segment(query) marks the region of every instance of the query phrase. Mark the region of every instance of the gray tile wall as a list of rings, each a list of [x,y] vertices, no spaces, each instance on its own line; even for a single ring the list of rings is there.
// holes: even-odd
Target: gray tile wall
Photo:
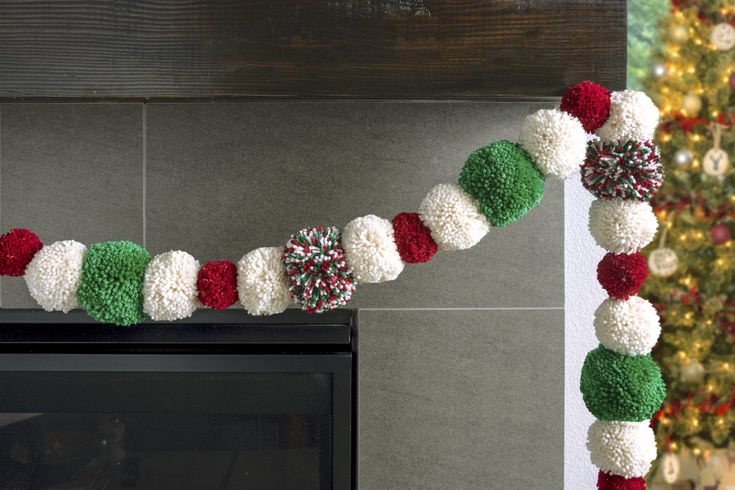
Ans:
[[[154,254],[180,247],[201,260],[236,259],[255,247],[280,245],[301,226],[343,223],[370,212],[388,218],[401,211],[414,211],[426,192],[436,183],[454,180],[468,152],[497,138],[515,139],[522,117],[544,104],[456,103],[276,103],[66,104],[21,103],[0,105],[0,223],[3,230],[21,225],[36,230],[46,243],[71,237],[85,243],[124,238],[140,242]],[[457,488],[562,489],[563,333],[563,216],[561,183],[549,181],[542,205],[514,226],[494,230],[471,251],[439,254],[431,263],[408,267],[399,279],[389,284],[361,285],[353,305],[360,308],[360,488]],[[1,307],[35,307],[21,279],[7,278],[0,281]]]

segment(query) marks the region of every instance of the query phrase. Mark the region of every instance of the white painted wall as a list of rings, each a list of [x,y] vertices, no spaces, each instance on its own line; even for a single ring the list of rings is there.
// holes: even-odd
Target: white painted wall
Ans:
[[[583,188],[578,178],[572,177],[565,182],[565,427],[564,488],[570,490],[592,490],[596,488],[597,470],[591,465],[585,444],[587,429],[594,419],[585,408],[579,389],[580,372],[586,353],[597,346],[593,325],[593,313],[606,296],[596,279],[596,267],[605,252],[594,243],[587,229],[588,209],[593,199],[590,193]]]

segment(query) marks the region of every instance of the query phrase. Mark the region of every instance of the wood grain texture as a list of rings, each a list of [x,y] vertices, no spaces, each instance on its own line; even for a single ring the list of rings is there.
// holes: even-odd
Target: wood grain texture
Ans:
[[[588,78],[618,90],[624,86],[626,54],[626,13],[625,0],[247,0],[0,0],[0,98],[115,98],[150,99],[205,98],[396,99],[509,99],[557,96],[570,84]]]

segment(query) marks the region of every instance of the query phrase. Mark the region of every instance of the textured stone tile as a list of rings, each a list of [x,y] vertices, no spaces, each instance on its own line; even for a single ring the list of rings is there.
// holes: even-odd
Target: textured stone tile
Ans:
[[[200,261],[226,258],[236,260],[254,247],[282,245],[292,233],[307,225],[343,225],[353,218],[372,213],[389,219],[401,210],[415,211],[424,196],[435,183],[455,181],[468,152],[495,139],[516,137],[520,123],[527,113],[547,104],[452,103],[197,103],[193,104],[152,104],[147,107],[148,146],[147,151],[147,242],[152,254],[178,248],[192,252]],[[563,302],[563,273],[562,184],[550,180],[543,204],[524,220],[506,228],[492,230],[482,243],[470,251],[439,254],[429,265],[408,266],[402,276],[392,283],[360,286],[352,307],[437,307],[562,306]]]
[[[35,230],[46,244],[63,239],[74,239],[88,245],[100,241],[126,239],[142,243],[143,233],[142,104],[64,104],[14,103],[0,107],[1,131],[0,147],[3,154],[0,163],[1,200],[0,207],[3,231],[19,226]],[[2,283],[3,308],[38,307],[29,296],[23,278],[6,278]]]
[[[359,341],[358,476],[361,490],[384,489],[500,489],[551,490],[563,488],[563,420],[564,320],[562,310],[384,311],[361,311],[359,317]]]

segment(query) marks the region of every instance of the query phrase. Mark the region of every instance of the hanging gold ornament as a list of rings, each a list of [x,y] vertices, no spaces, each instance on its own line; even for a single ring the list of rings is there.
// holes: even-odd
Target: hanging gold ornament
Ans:
[[[669,35],[671,40],[679,44],[685,43],[689,38],[689,32],[687,27],[680,24],[676,24],[671,26],[669,30]]]
[[[702,103],[701,98],[697,95],[693,93],[689,93],[683,97],[681,107],[686,114],[690,116],[694,116],[698,114],[702,107]]]

